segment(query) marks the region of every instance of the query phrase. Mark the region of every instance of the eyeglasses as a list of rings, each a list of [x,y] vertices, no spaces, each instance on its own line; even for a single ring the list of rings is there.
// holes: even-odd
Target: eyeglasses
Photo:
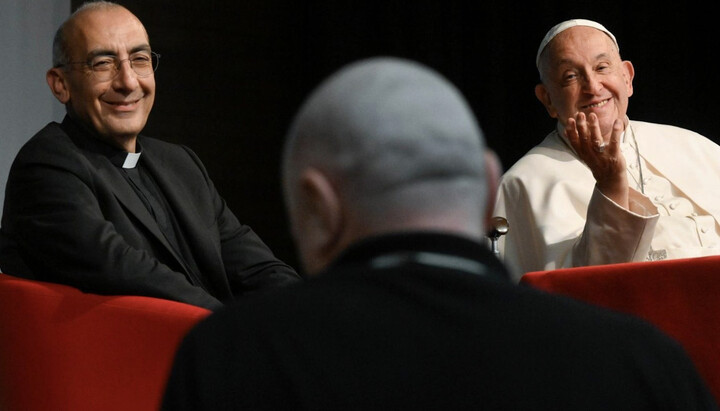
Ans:
[[[130,66],[138,77],[146,77],[151,75],[157,70],[159,62],[160,54],[153,52],[140,52],[132,55],[127,59],[118,59],[115,57],[107,55],[100,55],[94,57],[88,61],[70,62],[56,66],[59,67],[78,64],[87,66],[91,71],[96,80],[101,81],[108,81],[114,79],[118,74],[121,66],[124,61],[128,61]]]

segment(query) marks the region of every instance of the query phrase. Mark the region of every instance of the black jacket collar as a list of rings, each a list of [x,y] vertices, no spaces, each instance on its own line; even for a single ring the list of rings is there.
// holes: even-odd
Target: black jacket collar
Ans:
[[[416,231],[418,232],[408,232],[385,234],[367,238],[357,242],[344,251],[327,269],[332,270],[352,265],[367,264],[376,258],[395,253],[417,253],[421,252],[447,255],[475,261],[488,267],[488,271],[495,277],[509,281],[509,275],[506,269],[499,259],[492,253],[487,245],[469,238],[447,233]]]

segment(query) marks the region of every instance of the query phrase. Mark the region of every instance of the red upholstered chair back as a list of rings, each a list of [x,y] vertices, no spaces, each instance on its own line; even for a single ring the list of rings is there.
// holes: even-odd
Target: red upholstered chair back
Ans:
[[[654,324],[683,345],[716,398],[720,401],[720,256],[697,258],[583,267],[528,273],[521,278],[521,283],[536,287],[551,292],[567,295],[577,299],[638,316]]]
[[[205,309],[173,301],[137,296],[105,296],[83,293],[72,287],[22,279],[0,274],[0,410],[45,411],[124,410],[141,411],[158,409],[175,352],[183,336],[197,322],[210,313]]]

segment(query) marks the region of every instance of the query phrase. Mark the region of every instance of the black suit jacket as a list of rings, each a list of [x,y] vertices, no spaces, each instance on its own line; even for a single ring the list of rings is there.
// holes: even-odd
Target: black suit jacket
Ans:
[[[164,398],[163,410],[406,410],[684,410],[716,409],[714,400],[681,346],[644,321],[509,283],[506,271],[484,245],[459,237],[426,233],[405,234],[369,239],[352,247],[326,272],[301,284],[224,307],[193,328],[179,349]]]
[[[142,151],[140,160],[155,180],[182,228],[199,273],[193,273],[187,262],[168,242],[150,213],[112,160],[118,150],[92,136],[82,127],[67,116],[62,124],[50,123],[23,146],[13,163],[7,184],[0,239],[0,269],[9,274],[72,285],[86,291],[107,294],[145,295],[176,300],[212,309],[249,291],[299,281],[300,277],[292,268],[277,259],[270,250],[248,226],[240,224],[216,190],[201,161],[189,148],[142,136],[137,138]]]

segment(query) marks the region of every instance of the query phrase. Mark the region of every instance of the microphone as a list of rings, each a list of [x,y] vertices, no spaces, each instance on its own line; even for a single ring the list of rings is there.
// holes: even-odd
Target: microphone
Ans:
[[[491,226],[486,236],[491,240],[491,249],[494,254],[499,258],[498,240],[501,236],[506,234],[509,229],[509,224],[506,218],[498,216],[491,218]]]

